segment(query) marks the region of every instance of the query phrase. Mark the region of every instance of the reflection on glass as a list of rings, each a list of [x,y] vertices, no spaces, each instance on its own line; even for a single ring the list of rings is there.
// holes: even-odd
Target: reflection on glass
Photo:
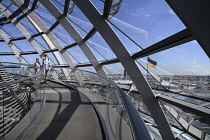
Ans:
[[[56,21],[56,20],[48,10],[47,10],[41,3],[37,9],[35,9],[35,12],[41,19],[46,25],[49,29]]]
[[[83,37],[93,28],[93,26],[90,22],[86,17],[76,5],[74,5],[74,8],[72,13],[67,17],[68,19],[77,30],[78,32],[79,30],[79,34]]]
[[[8,44],[4,42],[0,42],[0,44],[2,52],[12,52],[12,51],[8,45],[6,45]]]
[[[75,64],[85,63],[89,62],[88,58],[86,56],[79,46],[75,46],[67,50],[72,59]]]
[[[104,0],[90,0],[100,13],[103,14],[104,6]]]
[[[1,115],[0,120],[1,129],[0,134],[0,139],[14,139],[16,138],[30,125],[34,118],[41,109],[43,104],[44,98],[43,92],[41,92],[41,73],[40,73],[35,77],[31,77],[27,79],[25,79],[28,73],[26,70],[23,74],[19,70],[24,68],[22,67],[30,67],[30,65],[26,65],[7,63],[1,63],[0,66],[0,84],[1,82],[0,89],[0,111]],[[32,67],[31,72],[34,73],[34,69]],[[12,129],[15,133],[9,133]]]
[[[29,21],[27,18],[23,18],[20,22],[25,28],[29,33],[31,35],[39,33],[38,32],[35,28]]]
[[[168,5],[165,1],[160,0],[140,1],[135,1],[123,0],[123,2],[120,8],[120,10],[111,21],[114,24],[121,30],[131,38],[138,44],[144,48],[145,48],[154,44],[184,29],[185,29],[185,27],[173,11]],[[121,35],[121,40],[122,38],[123,42],[128,49],[130,48],[129,42],[128,42],[126,37]],[[118,35],[119,32],[118,30],[114,28],[114,29]]]
[[[12,55],[0,55],[1,62],[8,62],[19,63],[19,62],[16,56]]]
[[[2,30],[8,35],[10,35],[8,37],[10,38],[11,35],[12,38],[17,37],[22,37],[23,36],[21,32],[11,23],[9,24],[7,24],[2,27]]]
[[[74,43],[75,41],[74,40],[69,34],[63,27],[64,26],[58,25],[53,31],[53,32],[57,37],[58,40],[61,40],[61,39],[66,43],[69,45]],[[61,42],[63,41],[59,41]],[[61,31],[63,32],[60,32]]]
[[[149,56],[149,58],[157,63],[157,65],[153,67],[148,66],[149,62],[148,61],[148,56],[137,60],[140,68],[144,68],[143,73],[151,86],[154,89],[169,91],[173,93],[178,93],[184,95],[176,97],[176,98],[190,102],[196,104],[203,104],[207,102],[203,101],[196,101],[196,99],[188,98],[184,96],[189,96],[194,97],[201,98],[209,101],[209,97],[210,89],[209,85],[210,81],[210,76],[209,78],[210,72],[207,70],[210,69],[209,59],[198,43],[196,41],[193,41],[180,45],[170,49],[165,50]],[[169,94],[168,92],[164,94]]]
[[[61,0],[51,0],[54,5],[61,11],[63,12],[65,3],[65,1]]]
[[[76,88],[92,101],[96,107],[96,110],[99,112],[102,123],[106,129],[108,135],[111,139],[115,139],[116,137],[120,137],[123,139],[133,139],[133,135],[131,130],[130,121],[128,117],[127,112],[125,108],[125,104],[123,103],[122,102],[119,91],[118,91],[116,86],[115,86],[106,79],[96,74],[87,71],[79,70],[72,70],[74,71],[69,70],[69,75],[66,79],[62,79],[61,75],[59,80],[65,81],[65,82],[75,86],[77,86],[73,88]],[[127,133],[122,133],[125,132]]]
[[[38,37],[34,37],[34,39],[37,43],[41,49],[41,50],[45,51],[43,50],[49,50],[49,48],[45,41],[44,40],[41,36],[36,36]]]
[[[97,34],[94,34],[94,36],[90,38],[87,42],[90,47],[90,48],[93,52],[99,61],[113,59],[111,58],[116,58],[115,54],[113,52],[105,41],[99,33],[95,33]]]
[[[14,43],[21,51],[26,52],[31,51],[35,51],[34,47],[30,44],[32,43],[28,43],[30,42],[26,39],[22,40],[12,41],[12,43]]]

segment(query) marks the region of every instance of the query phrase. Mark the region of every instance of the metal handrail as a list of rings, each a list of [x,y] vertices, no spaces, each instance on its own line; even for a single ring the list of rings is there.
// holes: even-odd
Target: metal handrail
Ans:
[[[144,122],[139,114],[139,113],[136,108],[135,108],[133,104],[128,97],[120,87],[115,83],[111,80],[104,76],[96,73],[84,70],[80,70],[80,69],[75,68],[70,70],[75,71],[77,70],[83,72],[91,73],[92,74],[100,77],[107,81],[110,85],[112,85],[117,92],[118,96],[119,96],[122,103],[125,108],[126,113],[127,113],[130,123],[131,129],[133,133],[133,136],[135,140],[151,140],[151,137],[146,127]],[[20,82],[31,79],[32,78],[42,75],[44,73],[42,73],[22,79],[18,80],[15,80],[11,82],[2,83],[0,86],[1,87],[6,86]],[[12,64],[19,64],[21,63],[9,63]],[[26,65],[27,64],[20,64],[22,65]],[[8,63],[10,62],[5,62]],[[69,69],[71,68],[66,68]]]
[[[104,76],[96,73],[84,70],[79,70],[81,69],[74,68],[73,71],[77,71],[76,70],[93,74],[98,76],[102,78],[108,82],[108,83],[114,87],[117,92],[118,96],[119,96],[121,101],[125,108],[127,114],[130,121],[131,128],[134,135],[135,140],[151,140],[151,137],[146,127],[144,122],[139,114],[139,113],[136,108],[135,108],[133,104],[128,97],[120,87],[115,83],[111,80]]]
[[[17,80],[11,81],[9,82],[1,83],[0,88],[3,87],[7,86],[18,83],[24,81],[34,78],[38,76],[43,75],[43,73],[38,73],[40,74],[36,74],[36,75],[25,78]]]
[[[18,83],[20,83],[20,82],[28,80],[41,75],[44,73],[40,73],[38,74],[37,74],[33,76],[28,77],[28,75],[26,78],[18,79],[20,80],[15,80],[7,82],[5,82],[1,83],[0,88],[3,87]],[[15,64],[17,68],[20,68],[16,65],[22,65],[29,66],[29,64],[16,63],[10,62],[0,62],[0,66],[6,67],[4,66],[6,65],[1,65],[6,63],[7,64]]]

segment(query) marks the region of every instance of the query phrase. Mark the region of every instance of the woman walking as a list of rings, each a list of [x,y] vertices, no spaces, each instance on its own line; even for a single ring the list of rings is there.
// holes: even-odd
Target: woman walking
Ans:
[[[45,54],[43,60],[43,67],[45,75],[44,76],[44,82],[46,83],[47,76],[48,72],[50,69],[50,59],[49,59],[47,54]]]
[[[35,61],[34,66],[35,74],[41,73],[40,72],[40,65],[39,58],[36,58],[36,63]]]

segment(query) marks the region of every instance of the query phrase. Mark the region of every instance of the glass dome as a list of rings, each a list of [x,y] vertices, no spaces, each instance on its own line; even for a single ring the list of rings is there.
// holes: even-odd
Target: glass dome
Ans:
[[[164,125],[170,125],[171,131],[175,137],[179,137],[185,139],[203,139],[208,140],[210,135],[210,121],[208,117],[210,114],[210,73],[209,48],[205,48],[205,38],[197,31],[195,26],[190,26],[188,19],[188,15],[193,11],[185,12],[182,16],[175,6],[184,8],[181,3],[174,4],[170,2],[172,0],[149,0],[145,1],[139,0],[93,0],[89,1],[63,0],[0,0],[0,47],[0,63],[6,62],[33,64],[37,58],[42,59],[44,54],[48,54],[53,66],[61,69],[63,67],[77,68],[94,72],[105,76],[117,83],[119,85],[139,104],[138,109],[148,128],[152,136],[156,139],[164,138],[163,128],[160,127],[161,119],[157,116],[152,108],[156,105],[160,107],[158,114],[162,112],[167,120]],[[156,99],[156,104],[149,103],[152,98]],[[195,108],[201,107],[200,111]],[[188,118],[192,118],[190,122]]]

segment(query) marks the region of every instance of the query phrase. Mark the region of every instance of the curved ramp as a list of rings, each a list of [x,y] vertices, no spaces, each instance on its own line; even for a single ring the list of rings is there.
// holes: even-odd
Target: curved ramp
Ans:
[[[75,90],[66,87],[62,85],[51,82],[47,82],[44,86],[44,90],[46,94],[46,103],[42,112],[34,125],[26,135],[23,139],[26,140],[30,140],[34,139],[39,140],[47,140],[45,139],[54,140],[54,139],[61,140],[69,139],[74,140],[102,140],[103,138],[102,132],[97,115],[92,105],[86,97]]]

